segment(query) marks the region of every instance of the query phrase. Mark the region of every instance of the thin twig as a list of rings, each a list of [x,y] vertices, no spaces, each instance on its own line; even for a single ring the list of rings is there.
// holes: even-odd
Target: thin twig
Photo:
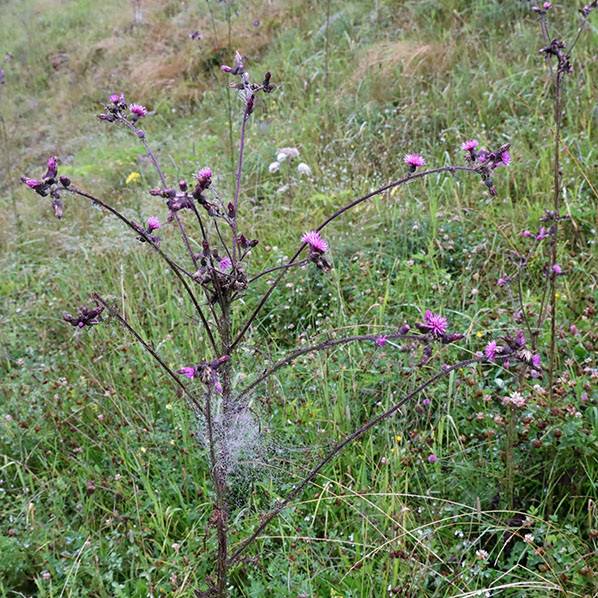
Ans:
[[[183,391],[191,400],[193,407],[197,409],[203,414],[204,412],[197,398],[187,388],[159,356],[156,352],[126,320],[119,314],[117,309],[112,306],[97,293],[93,292],[91,296],[109,310],[112,316],[119,320],[140,343],[144,348],[161,366]]]

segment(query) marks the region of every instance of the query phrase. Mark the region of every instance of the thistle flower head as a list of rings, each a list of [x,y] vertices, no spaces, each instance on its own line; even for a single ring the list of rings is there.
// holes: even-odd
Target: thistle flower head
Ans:
[[[231,259],[227,257],[223,257],[220,261],[218,266],[220,271],[226,271],[230,269],[232,265]]]
[[[404,156],[404,162],[414,167],[423,166],[427,163],[421,155],[417,154],[408,154]]]
[[[43,183],[35,179],[25,177],[21,177],[21,181],[31,189],[35,189],[40,186],[44,184]]]
[[[184,367],[180,369],[176,372],[178,373],[185,376],[190,379],[194,377],[195,375],[195,368],[191,367]]]
[[[212,172],[210,167],[204,167],[199,170],[196,176],[197,180],[204,183],[210,180],[212,176]]]
[[[146,115],[147,114],[147,110],[145,106],[138,104],[134,103],[129,106],[129,108],[130,112],[138,117],[142,117]]]
[[[311,168],[305,163],[302,162],[298,164],[297,169],[299,173],[303,175],[310,176],[311,174]]]
[[[149,217],[147,221],[147,226],[150,231],[159,229],[161,227],[161,223],[158,218],[153,217]]]
[[[479,142],[477,140],[471,139],[473,140],[468,140],[463,143],[461,147],[461,150],[466,151],[470,151],[476,148],[477,147]]]
[[[298,158],[300,154],[298,149],[293,147],[285,147],[278,150],[277,157],[277,162],[282,162],[289,158],[289,159]]]
[[[111,102],[115,104],[118,104],[119,100],[119,95],[117,94],[111,94],[109,99],[110,99]]]
[[[500,156],[500,161],[497,163],[502,165],[507,166],[511,163],[512,158],[510,153],[507,149],[506,151],[502,152]]]
[[[375,340],[376,344],[380,347],[384,347],[387,341],[387,337],[384,335],[379,335]]]
[[[497,342],[498,341],[492,340],[486,345],[484,352],[485,357],[490,361],[495,361],[496,358]]]
[[[301,239],[301,242],[309,244],[312,249],[318,252],[323,253],[328,250],[328,245],[320,236],[316,231],[311,231],[305,233]]]
[[[424,319],[424,323],[430,328],[430,332],[437,336],[443,336],[448,329],[448,323],[447,318],[442,316],[439,314],[433,314],[430,310],[426,310]]]

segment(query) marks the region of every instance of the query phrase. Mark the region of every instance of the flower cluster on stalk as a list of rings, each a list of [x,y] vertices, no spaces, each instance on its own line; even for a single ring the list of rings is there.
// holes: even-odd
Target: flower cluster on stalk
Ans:
[[[178,369],[177,373],[190,379],[197,378],[209,388],[212,388],[218,392],[222,393],[223,389],[218,376],[218,369],[230,360],[229,355],[225,355],[211,361],[200,362],[193,366],[188,366]]]

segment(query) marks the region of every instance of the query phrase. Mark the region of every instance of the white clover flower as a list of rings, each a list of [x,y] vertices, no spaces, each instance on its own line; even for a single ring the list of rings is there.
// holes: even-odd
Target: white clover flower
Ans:
[[[533,543],[535,540],[534,536],[531,534],[526,534],[523,539],[524,542],[529,543]]]
[[[299,173],[303,175],[310,176],[311,174],[311,170],[309,166],[305,163],[302,162],[298,164],[297,169]]]
[[[280,166],[280,162],[279,161],[275,161],[271,163],[268,168],[270,174],[273,174],[279,171]]]
[[[478,559],[483,561],[487,560],[489,555],[487,551],[482,549],[481,550],[477,550],[475,554]]]

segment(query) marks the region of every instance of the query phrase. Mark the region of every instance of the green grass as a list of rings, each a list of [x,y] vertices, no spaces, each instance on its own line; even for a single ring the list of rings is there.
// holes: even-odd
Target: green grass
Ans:
[[[203,447],[196,442],[193,418],[172,383],[116,321],[76,333],[62,321],[62,310],[73,312],[96,291],[113,301],[173,369],[212,355],[189,303],[170,273],[112,217],[66,196],[63,221],[54,220],[49,204],[18,183],[20,175],[38,176],[48,155],[59,156],[61,172],[139,222],[151,215],[167,216],[159,200],[146,192],[160,183],[133,137],[94,118],[111,92],[119,91],[157,112],[142,125],[170,180],[187,179],[201,166],[210,165],[223,198],[234,194],[228,126],[238,144],[240,107],[218,70],[238,49],[249,54],[249,70],[256,80],[269,69],[278,90],[258,102],[248,130],[241,208],[244,234],[262,241],[253,252],[251,272],[274,266],[294,252],[299,238],[344,203],[405,174],[403,154],[419,151],[431,166],[461,163],[460,143],[475,136],[486,146],[512,142],[513,166],[496,172],[496,199],[477,179],[463,175],[417,181],[365,203],[326,229],[334,267],[326,276],[313,267],[290,272],[242,346],[234,374],[245,380],[296,345],[347,334],[386,331],[420,319],[425,309],[442,310],[465,341],[438,354],[426,369],[416,368],[419,357],[392,346],[350,345],[300,359],[255,390],[252,400],[264,438],[258,450],[244,456],[232,480],[231,542],[239,542],[332,444],[396,402],[428,373],[479,350],[499,333],[515,331],[513,299],[495,281],[514,270],[508,252],[525,247],[519,232],[536,224],[551,201],[553,144],[549,79],[539,55],[540,31],[525,3],[480,0],[332,2],[326,89],[326,2],[234,3],[229,46],[225,3],[142,1],[148,26],[132,27],[133,14],[126,2],[7,1],[1,7],[0,50],[13,52],[0,93],[3,188],[0,199],[0,596],[193,597],[211,573],[217,532],[210,522],[214,497]],[[506,455],[508,410],[501,402],[519,383],[499,368],[469,369],[440,382],[336,458],[291,507],[273,522],[231,577],[232,596],[331,597],[403,596],[456,597],[504,585],[493,596],[598,596],[598,402],[595,371],[596,231],[596,27],[595,14],[574,55],[575,73],[567,79],[563,138],[564,208],[573,220],[563,227],[558,261],[568,272],[559,289],[558,401],[549,405],[530,379],[521,382],[531,401],[516,417],[513,465],[514,507],[507,502]],[[278,192],[287,174],[267,172],[278,147],[297,146],[313,177],[293,176],[291,192]],[[523,278],[524,302],[538,309],[545,257],[535,256]],[[552,9],[551,27],[569,39],[575,30],[575,9],[564,3]],[[265,276],[246,292],[234,323],[238,327],[269,286]],[[185,255],[174,227],[162,228],[163,246]],[[204,35],[201,53],[187,35],[198,27]],[[548,327],[539,350],[546,364]],[[140,182],[125,183],[130,172],[140,172]],[[508,525],[518,513],[527,525]]]

